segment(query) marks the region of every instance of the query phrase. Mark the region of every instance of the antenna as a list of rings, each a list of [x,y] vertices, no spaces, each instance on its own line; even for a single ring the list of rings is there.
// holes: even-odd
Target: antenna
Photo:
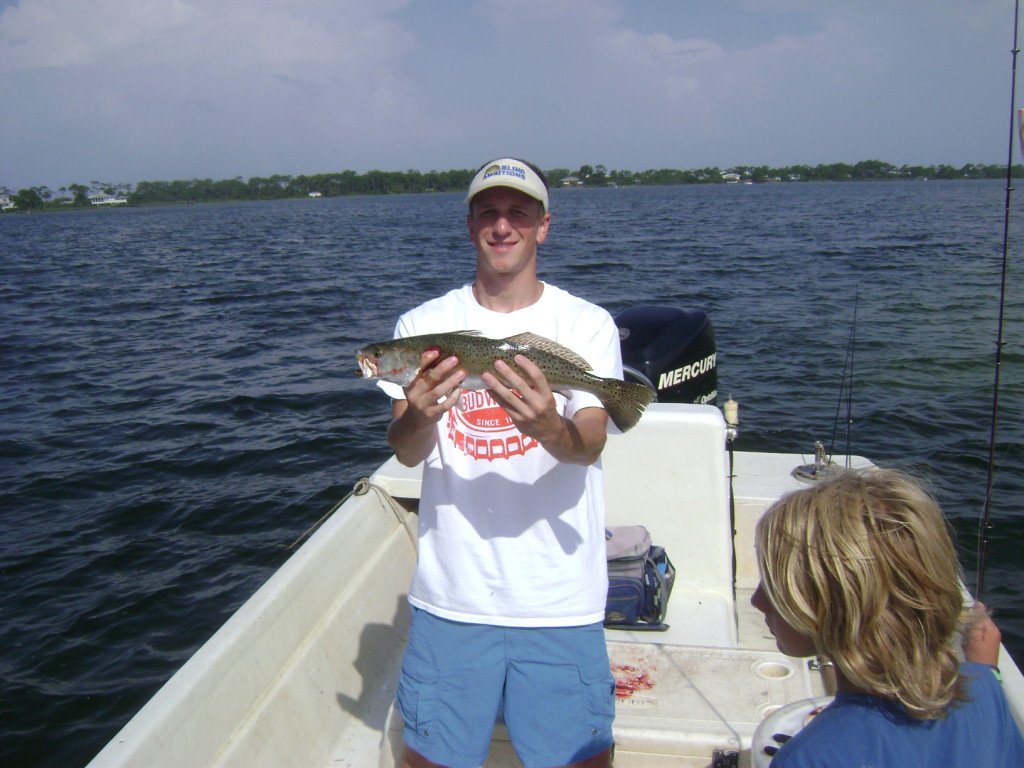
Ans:
[[[850,469],[852,450],[851,444],[854,372],[854,354],[856,334],[857,312],[859,301],[859,290],[855,295],[852,322],[849,336],[837,403],[832,436],[829,452],[830,456],[835,455],[837,438],[840,420],[840,414],[845,394],[846,412],[846,454],[845,467]]]

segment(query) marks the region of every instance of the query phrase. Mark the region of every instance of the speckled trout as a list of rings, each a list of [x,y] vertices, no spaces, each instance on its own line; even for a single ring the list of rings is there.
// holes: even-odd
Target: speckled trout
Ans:
[[[633,427],[639,420],[648,404],[656,398],[655,391],[642,384],[600,377],[592,373],[589,363],[573,351],[551,340],[532,333],[525,333],[502,339],[492,339],[482,336],[476,331],[458,331],[407,337],[368,345],[355,352],[359,367],[357,374],[367,379],[382,379],[404,387],[410,384],[421,371],[421,354],[433,348],[440,352],[439,360],[455,354],[467,376],[461,383],[461,389],[486,389],[481,374],[486,370],[493,370],[494,361],[501,359],[522,376],[522,370],[514,363],[514,356],[521,354],[538,366],[544,373],[552,390],[571,399],[573,389],[591,392],[599,398],[614,423],[623,433]]]

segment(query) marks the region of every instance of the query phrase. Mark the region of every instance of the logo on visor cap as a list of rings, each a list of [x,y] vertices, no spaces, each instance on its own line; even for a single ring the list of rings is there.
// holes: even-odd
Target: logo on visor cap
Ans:
[[[542,203],[545,211],[549,210],[548,192],[545,184],[534,170],[524,163],[514,158],[503,158],[487,164],[476,174],[471,183],[465,200],[467,204],[480,192],[491,187],[503,186],[519,190]]]

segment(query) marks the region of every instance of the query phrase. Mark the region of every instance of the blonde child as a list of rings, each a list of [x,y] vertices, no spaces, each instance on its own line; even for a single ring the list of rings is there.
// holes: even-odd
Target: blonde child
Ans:
[[[1012,717],[998,678],[999,631],[980,605],[965,608],[958,559],[943,516],[935,501],[904,473],[873,469],[861,472],[848,471],[779,499],[760,520],[755,534],[761,580],[751,603],[762,612],[781,652],[794,656],[818,655],[834,664],[837,682],[836,699],[778,751],[772,767],[904,766],[1024,766],[1024,738]],[[967,661],[961,662],[954,640],[961,636]]]

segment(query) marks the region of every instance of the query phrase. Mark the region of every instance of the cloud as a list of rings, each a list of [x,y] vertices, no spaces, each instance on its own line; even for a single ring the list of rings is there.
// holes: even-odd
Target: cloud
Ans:
[[[1000,162],[1008,40],[1005,4],[992,0],[937,4],[929,0],[659,0],[635,4],[620,0],[394,0],[22,0],[0,12],[0,185],[64,184],[89,178],[129,181],[344,170],[468,168],[499,154],[520,154],[548,167],[603,163],[613,168],[702,167],[709,165],[815,163],[879,158],[899,163]]]
[[[81,164],[76,158],[96,152],[111,172],[128,173],[134,165],[177,178],[185,174],[270,172],[275,154],[291,165],[313,160],[303,150],[312,142],[336,148],[341,162],[347,139],[363,143],[395,136],[395,126],[410,115],[412,86],[401,65],[417,44],[417,40],[388,17],[406,3],[329,2],[318,0],[285,3],[256,0],[185,3],[181,0],[98,0],[86,4],[72,0],[26,0],[0,15],[0,54],[3,103],[19,105],[0,118],[0,134],[6,144],[37,147],[39,165],[49,174]],[[48,149],[41,150],[41,133],[48,139]]]
[[[183,25],[199,14],[181,3],[156,0],[144,4],[123,0],[84,4],[58,0],[37,0],[6,8],[0,16],[0,74],[10,74],[39,67],[87,66],[138,41],[147,43]]]
[[[1007,12],[990,0],[969,0],[966,5],[907,0],[896,3],[879,0],[762,0],[679,2],[677,17],[662,17],[656,27],[624,12],[626,3],[526,2],[525,15],[543,14],[544,30],[530,49],[545,52],[529,71],[546,87],[556,88],[564,109],[552,137],[552,161],[568,157],[620,167],[699,167],[705,164],[779,164],[848,161],[875,158],[911,163],[999,162],[998,135],[1003,122],[1000,74],[1007,63],[995,55]],[[725,11],[716,26],[700,14]],[[495,0],[487,6],[508,12],[506,0]],[[581,159],[581,147],[592,153]]]

